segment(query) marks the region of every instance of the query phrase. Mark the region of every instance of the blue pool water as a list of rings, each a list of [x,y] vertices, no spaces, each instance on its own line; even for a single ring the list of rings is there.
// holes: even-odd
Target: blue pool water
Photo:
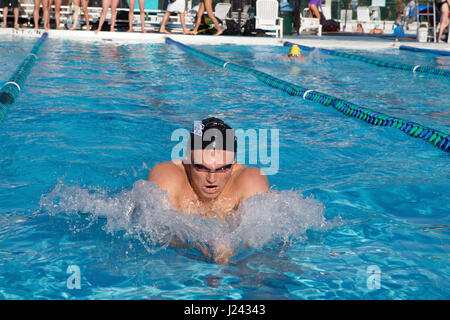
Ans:
[[[211,66],[167,44],[141,44],[123,45],[61,41],[47,39],[20,95],[0,127],[0,299],[393,299],[449,299],[450,175],[448,154],[421,140],[412,138],[397,130],[371,126],[316,103],[305,101],[268,87],[251,77]],[[249,199],[239,208],[243,220],[233,228],[218,221],[177,214],[167,204],[167,198],[153,185],[144,181],[151,167],[160,162],[170,160],[172,149],[179,141],[171,141],[172,133],[210,115],[222,118],[236,129],[279,129],[279,170],[268,178],[274,192]],[[316,52],[309,53],[306,62],[296,65],[277,59],[289,49],[281,47],[196,46],[196,48],[225,59],[263,71],[274,76],[354,103],[446,132],[450,131],[449,82],[446,78],[384,69]],[[180,234],[191,240],[246,242],[251,246],[225,267],[212,263],[195,254],[167,247],[167,238]],[[0,60],[4,66],[1,81],[6,82],[36,41],[12,37],[0,39]],[[347,51],[391,61],[450,69],[450,59],[420,53],[392,51]],[[68,287],[68,266],[80,267],[80,289]],[[135,206],[139,215],[129,214]]]

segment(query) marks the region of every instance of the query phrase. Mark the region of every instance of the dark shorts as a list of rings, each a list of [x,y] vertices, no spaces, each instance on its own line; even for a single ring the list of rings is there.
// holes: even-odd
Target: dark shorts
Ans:
[[[447,4],[447,1],[445,0],[437,0],[435,1],[437,9],[437,10],[440,14],[441,13],[441,9],[444,4]]]
[[[19,7],[19,0],[0,0],[0,8],[8,7],[15,8]]]

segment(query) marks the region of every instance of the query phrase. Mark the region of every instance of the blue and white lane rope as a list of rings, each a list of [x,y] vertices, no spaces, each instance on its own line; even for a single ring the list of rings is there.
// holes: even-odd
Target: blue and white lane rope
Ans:
[[[166,43],[175,45],[184,51],[192,54],[196,57],[219,67],[242,73],[250,74],[266,84],[274,88],[279,89],[293,96],[299,96],[304,99],[320,103],[325,106],[331,106],[344,114],[366,122],[373,125],[392,127],[401,130],[410,136],[420,138],[434,145],[443,151],[450,152],[450,135],[434,129],[426,127],[414,122],[405,120],[356,105],[352,103],[314,90],[303,88],[299,86],[277,78],[257,70],[246,67],[215,57],[203,52],[185,45],[170,38],[166,38]]]
[[[48,37],[48,33],[46,31],[34,45],[31,51],[13,74],[0,90],[0,123],[6,118],[8,105],[12,105],[15,101],[23,87],[26,79],[36,61],[39,51],[42,45]]]
[[[285,41],[284,46],[298,45],[301,49],[311,51],[316,49],[323,53],[334,56],[346,58],[357,61],[381,67],[413,72],[424,73],[441,76],[448,78],[450,78],[450,70],[439,69],[426,66],[414,65],[410,65],[394,62],[389,62],[376,59],[359,55],[321,48],[317,48],[306,46],[296,43]]]

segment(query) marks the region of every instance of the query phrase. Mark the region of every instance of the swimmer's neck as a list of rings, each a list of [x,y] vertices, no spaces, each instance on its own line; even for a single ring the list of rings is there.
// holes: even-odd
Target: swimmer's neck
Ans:
[[[191,189],[192,189],[195,196],[195,202],[194,206],[198,207],[198,211],[202,216],[209,217],[227,216],[231,213],[228,211],[223,209],[220,204],[224,198],[223,195],[225,188],[215,199],[204,199],[199,196],[195,191],[192,185],[190,185]]]
[[[228,190],[230,184],[229,180],[224,188],[217,197],[212,199],[204,198],[200,197],[198,193],[196,192],[194,187],[191,183],[190,177],[187,172],[188,182],[189,180],[189,186],[195,198],[192,203],[191,201],[192,207],[188,208],[179,208],[181,210],[185,210],[187,209],[188,213],[197,213],[204,217],[220,217],[225,218],[231,215],[232,212],[238,208],[233,208],[233,210],[226,210],[220,205],[223,200],[226,200],[223,195],[226,190]]]

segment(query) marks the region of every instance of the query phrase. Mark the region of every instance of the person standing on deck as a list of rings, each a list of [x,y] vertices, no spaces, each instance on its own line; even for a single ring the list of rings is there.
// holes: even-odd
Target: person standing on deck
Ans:
[[[55,16],[54,14],[55,19],[56,27],[57,30],[61,30],[64,29],[60,27],[60,10],[62,2],[62,0],[54,0],[55,11]],[[47,20],[44,19],[44,28],[47,30],[51,29],[50,28],[50,14],[53,1],[53,0],[47,0],[48,2],[47,11],[48,9]]]
[[[190,34],[186,28],[185,17],[185,0],[172,0],[174,1],[169,0],[168,7],[167,5],[167,10],[163,18],[159,32],[169,34],[170,32],[166,30],[165,26],[171,14],[172,13],[176,13],[180,14],[180,22],[182,26],[183,32],[185,34]]]
[[[129,0],[129,18],[128,16],[129,22],[129,30],[126,32],[133,32],[133,31],[134,9],[136,0]],[[145,0],[139,0],[140,17],[142,33],[146,33],[145,28]]]
[[[117,8],[119,0],[103,0],[102,7],[102,11],[100,19],[98,29],[94,31],[96,32],[94,33],[98,33],[102,28],[104,21],[105,21],[109,6],[110,8],[111,6],[111,25],[110,30],[111,32],[115,32],[115,24],[116,20]]]
[[[18,20],[19,14],[19,0],[0,0],[0,5],[3,9],[3,21],[2,28],[6,28],[7,27],[7,23],[8,7],[9,5],[13,9],[14,19],[14,28],[17,29],[19,28]]]
[[[86,30],[89,31],[90,29],[90,19],[88,11],[88,4],[89,0],[75,0],[73,2],[74,13],[73,14],[73,24],[70,30],[75,30],[76,27],[78,23],[79,15],[79,11],[80,1],[81,1],[82,8],[84,15],[86,23]]]
[[[199,10],[197,13],[197,18],[196,23],[194,29],[190,32],[188,33],[196,35],[199,27],[201,23],[203,14],[204,14],[205,10],[213,22],[215,27],[217,31],[214,35],[215,36],[221,35],[223,31],[220,26],[217,19],[214,14],[212,6],[212,0],[201,0],[201,4],[200,5]]]
[[[44,26],[45,30],[48,30],[46,26],[46,21],[49,21],[49,14],[50,10],[48,10],[49,2],[49,0],[34,0],[33,21],[34,19],[34,29],[37,30],[39,26],[39,16],[40,4],[42,3],[43,10],[43,14]]]

